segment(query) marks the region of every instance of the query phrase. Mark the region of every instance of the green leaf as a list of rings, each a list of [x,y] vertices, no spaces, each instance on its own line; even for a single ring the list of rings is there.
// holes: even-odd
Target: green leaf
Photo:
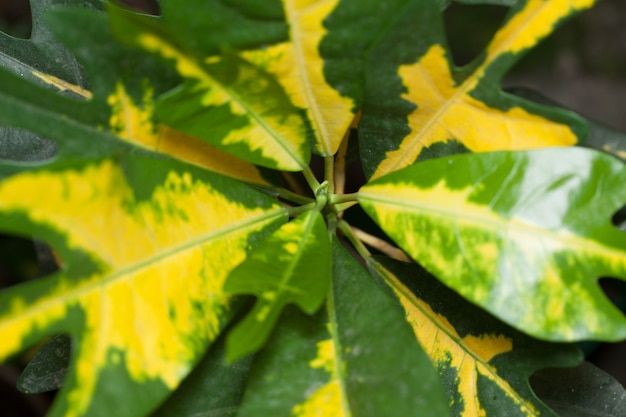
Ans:
[[[235,417],[242,399],[252,360],[252,356],[230,364],[226,363],[224,337],[220,337],[212,346],[191,374],[185,379],[181,385],[150,417]]]
[[[38,350],[33,358],[26,367],[20,376],[17,382],[17,388],[21,391],[27,393],[39,393],[51,391],[61,388],[69,365],[70,357],[71,339],[63,334],[52,338]]]
[[[536,340],[513,329],[471,304],[444,286],[419,265],[403,263],[380,257],[369,261],[369,266],[381,276],[393,291],[406,313],[406,318],[413,328],[416,337],[436,367],[448,398],[448,404],[453,416],[514,416],[518,417],[557,416],[538,399],[529,387],[529,377],[538,370],[548,367],[577,365],[582,359],[581,352],[573,345],[549,343]],[[545,385],[552,388],[562,385],[562,381],[552,380]]]
[[[55,143],[49,140],[33,134],[27,131],[8,128],[0,126],[0,159],[27,162],[40,161],[52,158],[55,154],[57,149]]]
[[[325,299],[330,282],[331,256],[330,240],[323,217],[319,211],[309,211],[279,229],[240,265],[232,271],[224,285],[224,291],[233,294],[252,294],[258,297],[253,309],[229,334],[227,341],[228,360],[234,361],[258,350],[264,345],[283,309],[288,303],[294,303],[307,313],[312,314],[319,309]]]
[[[530,381],[533,389],[541,399],[562,417],[606,417],[626,415],[626,392],[620,383],[608,374],[588,362],[584,362],[576,368],[553,368],[545,369],[533,375]]]
[[[294,310],[286,311],[267,346],[255,358],[247,390],[238,416],[351,416],[360,417],[393,415],[442,417],[448,414],[444,396],[430,363],[420,348],[395,301],[335,239],[333,245],[333,279],[330,296],[324,309],[311,318]]]
[[[498,84],[511,66],[529,49],[533,47],[567,17],[592,5],[594,0],[570,0],[555,2],[536,0],[519,1],[504,24],[481,55],[464,69],[454,67],[446,44],[442,18],[435,0],[414,0],[412,4],[370,51],[366,95],[360,127],[361,152],[367,176],[374,178],[412,164],[417,160],[463,151],[517,150],[560,145],[572,145],[585,138],[587,128],[585,122],[574,114],[560,109],[529,102],[502,92]]]
[[[168,128],[154,119],[154,96],[174,86],[171,71],[165,71],[152,58],[138,54],[133,49],[115,43],[103,13],[82,9],[71,8],[55,10],[47,15],[47,19],[63,41],[71,47],[85,63],[93,78],[91,83],[92,91],[87,91],[51,75],[39,74],[39,80],[62,92],[68,91],[83,100],[65,98],[34,86],[17,77],[7,74],[4,79],[7,84],[0,95],[0,105],[3,109],[0,122],[25,129],[37,134],[54,140],[59,146],[58,160],[74,156],[109,155],[125,148],[115,141],[125,142],[148,150],[167,154],[178,159],[248,182],[267,185],[266,181],[255,167],[220,151],[197,139]],[[88,144],[83,140],[84,136],[92,139]],[[100,46],[96,49],[92,48],[93,43]]]
[[[6,231],[36,235],[50,243],[62,258],[62,271],[43,279],[12,287],[0,294],[0,332],[3,336],[0,358],[6,358],[51,335],[65,333],[71,335],[73,346],[72,361],[63,390],[50,415],[101,416],[115,414],[121,417],[147,414],[171,392],[191,370],[231,316],[231,303],[222,288],[228,273],[246,258],[248,249],[286,220],[286,211],[275,201],[238,182],[178,162],[135,155],[118,155],[116,159],[89,160],[13,175],[0,183],[0,228]],[[124,399],[125,407],[108,400],[112,397]]]
[[[30,39],[17,39],[0,32],[0,67],[10,70],[14,73],[37,83],[39,74],[50,74],[76,85],[85,86],[86,82],[85,75],[80,65],[72,54],[57,39],[45,21],[44,16],[48,9],[60,6],[79,6],[83,8],[97,9],[101,7],[102,0],[38,0],[30,1],[32,28]]]
[[[537,151],[468,154],[427,161],[388,175],[363,187],[359,193],[359,200],[364,209],[408,254],[455,291],[520,330],[543,339],[559,341],[571,341],[584,339],[619,340],[626,336],[626,318],[606,299],[597,282],[598,278],[605,276],[626,278],[626,235],[611,223],[612,215],[626,202],[626,171],[622,162],[611,156],[584,148],[553,148]]]
[[[187,48],[178,44],[175,37],[169,34],[167,27],[159,25],[154,20],[111,7],[111,20],[114,32],[124,41],[168,60],[187,81],[182,87],[174,91],[158,103],[156,111],[163,122],[178,130],[199,138],[216,147],[255,164],[288,171],[300,171],[308,165],[310,154],[305,124],[299,110],[293,105],[276,79],[258,68],[232,54],[226,53],[219,57],[208,57],[195,54]]]

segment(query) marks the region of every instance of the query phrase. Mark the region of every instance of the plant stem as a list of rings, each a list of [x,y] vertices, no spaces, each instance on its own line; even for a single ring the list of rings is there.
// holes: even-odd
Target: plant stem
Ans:
[[[302,195],[298,194],[286,189],[280,188],[278,196],[283,199],[292,202],[300,204],[308,204],[314,201],[313,199]]]
[[[332,204],[351,203],[356,203],[357,201],[358,193],[351,193],[349,194],[333,194],[329,196],[329,203]]]
[[[326,156],[324,159],[324,170],[325,168],[324,176],[324,180],[328,182],[328,194],[333,195],[335,187],[334,168],[334,156]]]
[[[344,211],[359,203],[356,201],[351,201],[349,202],[337,204],[336,203],[335,208],[337,212],[337,215],[340,219],[342,216]]]
[[[346,166],[346,157],[348,146],[348,142],[350,134],[350,129],[348,129],[343,139],[335,157],[334,166],[335,171],[334,176],[335,184],[334,189],[334,193],[339,194],[343,194],[345,190],[346,174],[345,170]]]
[[[367,233],[362,230],[355,227],[351,227],[351,232],[354,234],[355,238],[369,246],[383,253],[393,259],[400,261],[407,262],[411,262],[411,260],[403,251],[384,240],[372,235]]]
[[[316,202],[312,202],[310,203],[305,205],[294,207],[287,208],[287,211],[290,217],[295,217],[305,212],[310,211],[315,209],[317,204]]]
[[[310,167],[307,166],[302,172],[309,186],[313,191],[315,195],[320,186],[320,184],[315,177]]]
[[[343,220],[339,220],[337,226],[338,228],[343,234],[350,242],[356,250],[359,255],[365,260],[367,260],[371,257],[371,253],[369,251],[361,241],[357,238],[353,232],[352,228],[347,222]]]

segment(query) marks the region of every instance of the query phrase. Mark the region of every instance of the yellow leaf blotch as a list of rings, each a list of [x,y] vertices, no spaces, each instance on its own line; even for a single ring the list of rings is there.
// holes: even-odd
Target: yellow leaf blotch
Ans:
[[[516,53],[534,46],[544,37],[550,34],[554,29],[555,23],[572,13],[591,7],[597,0],[528,0],[524,8],[509,20],[496,34],[487,51],[487,62],[491,61],[498,56],[504,53]]]
[[[322,23],[338,4],[338,0],[285,0],[284,6],[291,33],[291,42],[275,45],[262,50],[247,51],[242,55],[247,59],[262,67],[276,77],[295,105],[306,110],[315,132],[317,150],[326,157],[336,153],[342,139],[355,117],[351,110],[354,104],[352,99],[342,96],[326,82],[324,74],[324,61],[319,52],[319,45],[327,32]]]
[[[197,62],[167,42],[151,33],[143,33],[137,37],[136,42],[146,50],[160,55],[165,59],[173,60],[175,63],[177,72],[182,76],[193,79],[200,80],[204,79],[206,75],[202,68],[198,64]]]
[[[331,380],[313,392],[304,402],[293,407],[291,415],[294,417],[325,417],[330,416],[345,417],[349,417],[349,413],[345,411],[343,395],[337,371],[335,344],[333,339],[321,341],[317,343],[318,353],[317,357],[311,361],[309,365],[313,368],[322,368],[331,375]]]
[[[460,85],[455,85],[444,50],[440,45],[433,45],[418,63],[400,66],[399,73],[408,91],[402,97],[418,106],[407,118],[411,131],[402,141],[398,149],[387,152],[386,157],[380,164],[373,175],[373,179],[410,165],[415,162],[423,149],[436,143],[456,140],[472,151],[479,152],[502,150],[520,150],[554,146],[575,145],[577,138],[569,127],[529,113],[518,107],[505,111],[489,107],[468,95],[477,85],[483,72],[481,68]]]
[[[414,295],[393,277],[396,293],[406,312],[407,320],[413,328],[416,337],[433,363],[437,367],[450,367],[456,369],[459,394],[463,400],[464,406],[462,417],[473,417],[486,415],[479,401],[477,381],[479,374],[490,379],[501,389],[503,393],[519,406],[520,410],[527,416],[538,416],[537,412],[533,405],[518,395],[508,382],[499,376],[496,368],[488,362],[497,355],[511,351],[513,347],[511,340],[502,335],[490,334],[460,336],[446,317],[437,313],[425,302]]]
[[[304,403],[295,405],[291,414],[294,417],[348,417],[343,411],[341,407],[341,394],[338,380],[333,380],[315,391]]]
[[[203,104],[207,106],[216,106],[227,105],[231,114],[247,117],[249,123],[238,129],[231,129],[226,137],[220,140],[225,145],[241,143],[249,147],[252,152],[259,151],[264,158],[275,161],[280,169],[291,171],[298,171],[303,169],[307,164],[297,152],[307,141],[303,123],[299,115],[295,114],[273,114],[264,106],[268,103],[248,101],[230,86],[219,83],[205,68],[202,63],[187,55],[162,39],[152,34],[142,34],[136,41],[147,50],[159,54],[163,57],[175,61],[176,70],[183,76],[197,81],[195,88],[202,91],[204,95],[202,99]],[[264,81],[254,69],[239,66],[238,80],[245,80],[246,84],[256,83],[254,89],[262,89]],[[208,64],[217,62],[219,58],[211,57],[203,61]]]
[[[126,91],[122,84],[118,83],[114,92],[109,96],[107,101],[111,109],[110,128],[117,136],[137,146],[154,151],[159,152],[230,177],[247,182],[261,184],[268,184],[253,165],[220,150],[196,138],[174,130],[162,124],[155,125],[152,118],[154,107],[153,94],[151,88],[146,90],[141,104],[136,104]]]
[[[312,368],[322,368],[328,372],[336,377],[335,364],[336,357],[334,340],[330,339],[318,342],[317,346],[318,350],[318,356],[309,363]]]
[[[150,199],[136,201],[121,169],[110,160],[75,171],[26,173],[9,178],[0,184],[0,212],[24,214],[34,223],[51,228],[66,236],[68,249],[85,253],[100,267],[99,275],[75,282],[60,277],[56,289],[27,307],[17,300],[9,316],[0,318],[0,332],[6,340],[0,347],[0,357],[22,349],[20,342],[25,336],[56,323],[74,320],[68,315],[77,313],[84,318],[86,328],[65,328],[80,339],[77,354],[76,371],[79,384],[69,392],[71,415],[80,415],[87,407],[100,370],[108,366],[108,354],[112,351],[124,352],[125,366],[131,377],[138,381],[157,379],[174,389],[201,353],[202,348],[219,334],[223,314],[228,308],[228,299],[221,289],[229,271],[246,258],[247,237],[285,214],[278,203],[266,209],[246,207],[228,199],[209,185],[193,178],[189,173],[170,172],[163,184],[155,188]]]

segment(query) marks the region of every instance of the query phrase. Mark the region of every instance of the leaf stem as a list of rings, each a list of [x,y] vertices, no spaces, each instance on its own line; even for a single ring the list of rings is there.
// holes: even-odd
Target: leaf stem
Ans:
[[[358,240],[375,249],[396,260],[406,262],[411,262],[411,259],[400,249],[392,245],[386,241],[355,227],[351,227],[351,231]]]
[[[356,201],[351,201],[349,202],[341,203],[335,205],[335,209],[339,218],[341,218],[342,215],[344,211],[357,204],[359,203]]]
[[[314,194],[316,194],[321,184],[318,181],[315,177],[315,176],[310,167],[307,166],[302,172],[306,180]]]
[[[346,156],[348,147],[348,143],[351,129],[349,128],[346,132],[335,157],[334,164],[334,193],[339,194],[343,194],[345,190],[346,176]]]
[[[358,193],[351,193],[349,194],[331,194],[329,197],[329,203],[331,204],[352,203],[357,203]]]
[[[324,180],[328,182],[328,194],[333,195],[335,187],[334,168],[335,164],[334,163],[334,158],[332,155],[324,157],[324,170],[325,168],[324,176]]]
[[[338,228],[343,234],[350,242],[356,250],[359,255],[364,259],[367,260],[371,257],[371,253],[369,251],[361,241],[357,238],[353,232],[352,227],[344,220],[339,220],[337,226]]]
[[[308,211],[314,210],[318,204],[314,201],[310,203],[300,206],[294,207],[290,207],[286,209],[290,217],[295,217],[299,215]]]
[[[283,199],[292,202],[300,204],[308,204],[315,201],[311,198],[307,197],[281,187],[278,191],[278,196]]]

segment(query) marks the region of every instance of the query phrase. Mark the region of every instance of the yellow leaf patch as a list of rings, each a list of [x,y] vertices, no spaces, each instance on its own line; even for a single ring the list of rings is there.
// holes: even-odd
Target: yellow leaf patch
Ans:
[[[398,73],[407,89],[402,98],[417,105],[416,109],[408,115],[410,133],[403,138],[397,149],[388,151],[385,158],[378,166],[372,177],[376,178],[414,163],[424,148],[454,140],[473,152],[480,152],[500,150],[521,150],[555,146],[567,146],[575,144],[578,139],[570,127],[530,113],[520,107],[513,107],[507,110],[492,108],[471,95],[486,77],[487,72],[499,58],[507,54],[515,54],[536,45],[540,39],[548,35],[559,21],[570,14],[591,6],[595,0],[531,0],[496,33],[486,52],[486,59],[475,71],[460,83],[454,79],[446,53],[441,45],[433,44],[417,63],[400,66]]]
[[[291,33],[291,42],[275,45],[262,50],[245,51],[242,56],[260,66],[270,73],[275,75],[295,105],[306,110],[308,118],[311,122],[316,136],[316,146],[319,153],[327,157],[335,154],[354,117],[351,110],[354,104],[352,99],[342,96],[326,82],[324,74],[324,62],[318,47],[327,32],[323,25],[323,20],[332,12],[339,2],[338,0],[284,0],[284,6]]]
[[[157,124],[153,122],[154,102],[152,90],[147,87],[141,104],[134,102],[121,83],[118,83],[115,90],[108,98],[107,102],[111,108],[110,125],[112,131],[119,137],[137,146],[157,152],[162,153],[227,176],[251,183],[262,184],[267,184],[255,166],[218,149],[211,145],[196,138],[174,130],[163,124]]]
[[[219,334],[229,308],[229,300],[222,290],[223,283],[231,269],[245,259],[248,237],[285,215],[278,203],[265,207],[247,207],[228,198],[212,186],[186,172],[170,171],[162,184],[156,186],[148,199],[138,200],[120,167],[108,160],[78,170],[26,173],[9,178],[0,184],[0,211],[8,215],[25,216],[30,222],[64,237],[66,246],[59,249],[70,270],[77,253],[91,261],[95,268],[91,276],[78,279],[63,272],[45,279],[48,286],[42,293],[37,281],[28,284],[12,297],[0,317],[0,332],[4,340],[0,347],[0,358],[4,358],[47,336],[60,332],[72,333],[75,344],[75,376],[78,384],[67,387],[68,400],[66,416],[82,416],[89,407],[100,373],[111,366],[110,359],[119,362],[134,381],[159,381],[172,390],[190,370],[211,341]],[[17,294],[29,294],[28,300]]]

